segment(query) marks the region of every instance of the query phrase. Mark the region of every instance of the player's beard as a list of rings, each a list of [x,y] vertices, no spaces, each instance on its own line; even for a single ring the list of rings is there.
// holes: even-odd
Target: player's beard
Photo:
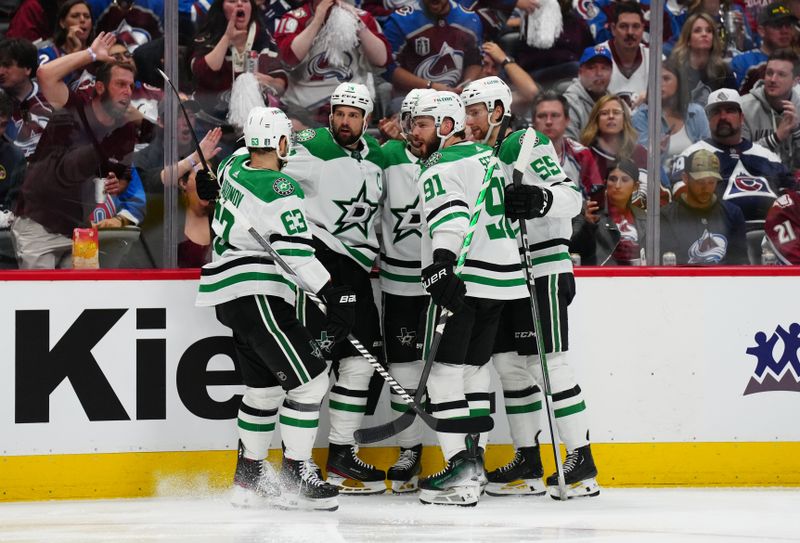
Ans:
[[[412,145],[412,147],[416,150],[411,152],[423,160],[427,160],[431,155],[439,149],[441,142],[439,137],[435,134],[433,134],[430,139],[422,141],[420,146]],[[414,143],[416,143],[415,139]]]
[[[336,127],[333,132],[334,138],[340,146],[346,147],[354,144],[360,139],[362,130],[360,130],[356,133],[351,130],[348,135],[341,135],[341,127]]]

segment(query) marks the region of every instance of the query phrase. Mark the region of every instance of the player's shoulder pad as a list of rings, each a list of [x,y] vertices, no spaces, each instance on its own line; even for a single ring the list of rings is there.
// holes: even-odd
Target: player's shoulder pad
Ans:
[[[363,138],[367,146],[368,152],[364,158],[381,168],[385,168],[385,159],[383,151],[380,144],[376,138],[368,134],[364,134]]]
[[[296,135],[296,148],[292,154],[295,154],[300,148],[304,148],[310,154],[318,159],[325,161],[346,156],[341,147],[337,145],[328,129],[323,127],[303,130]]]
[[[231,179],[239,184],[259,199],[266,202],[272,202],[279,199],[294,196],[304,199],[304,193],[299,183],[289,176],[279,171],[262,169],[255,169],[248,167],[244,164],[248,157],[238,157],[232,166],[228,174]]]
[[[393,166],[393,165],[410,163],[406,149],[406,141],[393,139],[384,143],[381,147],[385,163],[385,167]]]
[[[501,147],[499,154],[499,159],[506,164],[510,164],[515,162],[521,150],[522,145],[527,130],[522,129],[514,132],[506,137]],[[536,139],[533,146],[536,147],[549,144],[550,142],[549,138],[540,132],[534,130],[533,132]]]

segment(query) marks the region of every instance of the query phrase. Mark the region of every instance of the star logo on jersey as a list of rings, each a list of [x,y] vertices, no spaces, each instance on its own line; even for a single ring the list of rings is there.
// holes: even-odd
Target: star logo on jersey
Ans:
[[[442,157],[441,153],[437,151],[430,155],[430,156],[425,162],[424,167],[428,168],[438,163],[439,161]]]
[[[279,177],[273,184],[273,190],[278,194],[282,196],[286,196],[290,195],[294,193],[295,189],[294,185],[287,179],[283,177]]]
[[[306,142],[312,140],[316,135],[316,131],[313,129],[305,129],[296,134],[296,140],[299,142]]]
[[[323,330],[321,333],[320,338],[316,340],[317,345],[322,351],[331,352],[332,349],[335,343],[335,336],[329,336],[326,331]]]
[[[319,359],[323,359],[322,353],[319,345],[317,341],[313,339],[309,341],[309,345],[311,349],[311,355]],[[325,334],[325,332],[322,333]]]
[[[409,330],[405,327],[401,327],[400,335],[396,336],[400,342],[402,346],[412,346],[415,338],[416,338],[416,330]]]
[[[419,209],[419,197],[417,197],[412,204],[401,208],[390,208],[391,212],[396,219],[396,222],[393,231],[394,236],[393,243],[396,244],[407,237],[415,235],[421,237],[421,233],[419,228],[421,224],[421,213]]]
[[[356,228],[366,239],[368,235],[369,222],[377,208],[377,203],[368,200],[367,193],[366,181],[365,181],[355,198],[348,200],[332,200],[343,212],[336,222],[337,227],[333,234],[334,235],[344,232],[352,228]]]

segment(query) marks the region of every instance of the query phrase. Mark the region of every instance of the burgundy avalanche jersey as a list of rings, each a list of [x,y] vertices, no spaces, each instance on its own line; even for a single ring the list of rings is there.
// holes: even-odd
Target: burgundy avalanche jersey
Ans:
[[[111,2],[96,20],[96,32],[104,31],[114,33],[118,42],[122,43],[132,51],[140,45],[159,38],[163,35],[161,16],[163,12],[163,5],[159,6],[160,2],[150,2],[152,10],[140,5],[132,4],[124,9],[116,2]]]
[[[455,87],[462,81],[464,70],[468,66],[481,64],[480,52],[482,25],[478,16],[474,13],[466,11],[458,4],[450,0],[451,9],[444,19],[433,18],[421,9],[412,9],[406,6],[400,8],[388,18],[384,26],[384,33],[392,48],[394,61],[389,67],[385,76],[390,82],[394,69],[399,66],[426,80]]]
[[[768,212],[765,225],[765,232],[775,251],[777,258],[784,264],[800,265],[800,194],[795,191],[790,191],[777,198]]]

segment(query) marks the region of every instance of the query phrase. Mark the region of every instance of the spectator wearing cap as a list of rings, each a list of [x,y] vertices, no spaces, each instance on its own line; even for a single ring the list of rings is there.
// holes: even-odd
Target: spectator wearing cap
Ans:
[[[609,27],[613,38],[599,45],[605,45],[611,50],[613,67],[611,78],[608,87],[608,91],[624,98],[630,107],[634,108],[644,101],[647,95],[649,64],[649,48],[643,44],[643,38],[645,23],[642,8],[637,2],[618,2],[614,8]]]
[[[701,265],[748,264],[745,219],[739,207],[718,197],[717,185],[723,179],[720,173],[720,160],[714,152],[706,149],[697,149],[687,155],[685,167],[681,175],[686,190],[674,201],[661,210],[661,251],[674,253],[678,265]]]
[[[5,133],[23,152],[27,158],[32,155],[52,113],[52,108],[40,91],[39,85],[34,78],[38,65],[37,50],[29,40],[18,38],[11,38],[0,41],[0,86],[8,95],[11,100],[12,110],[7,122]]]
[[[748,231],[763,233],[764,221],[767,211],[781,190],[795,186],[794,179],[775,152],[742,137],[744,118],[741,107],[742,99],[734,89],[720,89],[710,94],[706,108],[711,134],[710,138],[697,142],[685,150],[674,162],[671,178],[674,200],[687,189],[684,173],[689,158],[695,151],[703,149],[714,154],[718,159],[721,182],[716,184],[716,192],[718,199],[735,205],[740,208],[746,221]]]
[[[612,72],[612,56],[608,47],[600,45],[586,48],[581,55],[578,76],[563,93],[568,103],[568,110],[569,124],[566,130],[566,134],[570,139],[578,140],[587,123],[591,112],[597,100],[608,93],[608,87]]]
[[[764,80],[758,82],[748,95],[742,97],[742,109],[744,116],[742,132],[743,137],[763,146],[778,154],[782,162],[793,171],[800,167],[800,93],[794,88],[800,79],[800,60],[795,52],[790,49],[780,49],[773,52],[767,62]]]
[[[580,254],[582,265],[641,265],[643,252],[645,245],[646,211],[632,204],[633,195],[639,190],[639,167],[630,160],[624,159],[610,167],[605,183],[604,190],[595,191],[585,203],[583,212],[573,219],[573,235],[570,242],[570,252]]]
[[[750,91],[757,81],[763,79],[769,55],[776,50],[791,47],[797,36],[796,26],[798,19],[783,2],[774,2],[762,10],[759,18],[758,31],[761,38],[761,47],[734,56],[731,62],[731,67],[736,78],[736,82],[739,92],[743,95]]]

